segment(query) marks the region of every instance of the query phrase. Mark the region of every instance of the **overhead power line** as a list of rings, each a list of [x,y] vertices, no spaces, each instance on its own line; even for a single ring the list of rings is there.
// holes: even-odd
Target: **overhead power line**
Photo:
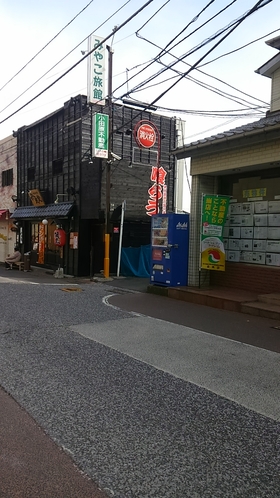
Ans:
[[[127,78],[126,82],[118,86],[113,92],[113,93],[120,89],[124,84],[128,85],[129,82],[134,78],[150,67],[153,64],[162,56],[167,49],[176,39],[183,32],[193,23],[197,20],[200,16],[211,4],[215,2],[215,0],[211,0],[182,30],[172,39],[171,39],[165,47],[160,52],[157,56],[148,61],[147,65],[143,68],[137,73],[128,79]],[[143,25],[142,25],[136,33],[136,36],[143,27],[147,25],[147,24],[151,19],[151,18]],[[131,93],[129,92],[125,93],[121,98],[129,95]]]
[[[181,78],[158,97],[155,99],[154,103],[156,102],[172,88],[187,74],[192,70],[196,68],[196,66],[230,34],[238,26],[235,26],[231,31],[224,36],[222,40],[221,40],[210,50],[192,66],[190,68],[187,72],[183,74]],[[68,70],[55,81],[27,103],[15,112],[2,121],[0,122],[2,123],[18,112],[25,107],[39,96],[46,91],[58,81],[62,78],[78,65],[81,62],[91,54],[88,54],[84,57]],[[142,10],[154,0],[151,0],[148,2],[132,16],[128,19],[120,26],[115,31],[115,32],[122,28],[126,24]],[[241,19],[238,25],[249,15],[257,10],[264,5],[259,5],[264,2],[260,1]],[[105,38],[105,41],[113,35],[111,34]],[[269,0],[265,4],[269,3],[273,0]]]
[[[171,85],[168,89],[163,92],[155,99],[153,101],[150,105],[154,105],[156,103],[167,93],[173,88],[186,76],[194,69],[218,46],[246,19],[252,14],[264,6],[273,1],[274,0],[259,0],[255,5],[238,20],[233,26],[228,33],[227,33],[210,49],[194,64],[184,73],[180,77],[176,82]]]
[[[249,105],[252,106],[253,104],[247,100],[243,99],[239,97],[235,97],[234,95],[230,94],[219,89],[218,88],[203,82],[189,75],[185,78],[192,82],[212,92],[217,94],[222,97],[232,101],[240,105],[244,106],[244,107]],[[267,109],[269,106],[268,102],[263,104],[266,104],[261,106],[259,105],[252,108],[254,108],[259,109],[264,107]],[[178,71],[173,68],[171,69],[174,71],[181,76],[182,72]]]
[[[205,26],[219,15],[222,13],[235,3],[238,0],[232,0],[229,4],[198,27],[170,48],[169,50],[171,50],[180,44],[192,35],[198,31]],[[161,50],[161,51],[156,58],[157,61],[167,50],[166,49],[193,23],[197,21],[201,15],[215,0],[212,0],[193,18],[191,22],[186,25],[183,30],[180,31],[168,44],[165,48]],[[137,37],[146,41],[148,41],[142,36],[140,36],[139,32],[143,29],[143,25],[136,33]]]
[[[53,69],[57,66],[64,60],[78,47],[85,41],[86,41],[88,37],[86,37],[77,45],[70,51],[61,59],[42,75],[26,89],[12,101],[1,110],[0,109],[0,114],[9,107],[21,97],[36,84]],[[91,35],[97,30],[101,27],[117,13],[126,5],[132,0],[128,0],[102,23],[97,27],[95,29],[90,35]],[[116,30],[113,31],[116,32]]]
[[[241,90],[229,84],[224,81],[205,72],[197,68],[196,67],[196,71],[217,81],[250,98],[262,103],[265,107],[269,107],[269,103],[268,103]],[[193,82],[206,88],[211,91],[231,100],[236,101],[236,97],[208,84],[202,82],[190,76],[186,77],[186,78]],[[165,81],[161,81],[148,86],[139,87],[134,89],[130,90],[129,94],[138,92],[139,91],[147,90],[147,89],[164,83],[169,80],[167,79],[163,80]],[[175,69],[169,65],[165,65],[162,61],[158,61],[163,65],[164,65],[166,69],[171,69],[177,74],[181,74],[183,73]],[[177,57],[169,51],[166,52],[179,61],[179,58]],[[252,105],[252,104],[244,99],[237,97],[240,100],[244,100],[245,103]],[[192,66],[185,61],[181,61],[189,67]],[[174,79],[177,76],[173,76],[168,79]],[[161,48],[157,44],[157,48]],[[237,102],[243,105],[241,102]]]
[[[57,34],[32,57],[21,69],[4,84],[0,89],[0,91],[2,90],[14,79],[41,53],[68,27],[81,13],[85,11],[94,0],[91,0],[84,8],[67,23]]]
[[[226,53],[208,62],[197,67],[195,70],[235,90],[244,95],[260,102],[266,106],[270,105],[268,103],[233,86],[223,80],[203,71],[200,68],[214,61],[231,54],[248,46],[280,30],[278,29],[268,33],[265,35],[254,40],[232,51]],[[141,38],[149,43],[159,49],[166,54],[168,54],[175,58],[179,61],[178,57],[174,55],[171,51],[161,47],[150,40],[146,38]],[[126,93],[126,95],[130,94],[138,90],[135,88]],[[186,61],[180,61],[181,62],[188,65]],[[140,73],[136,73],[131,79],[139,74]],[[160,84],[163,82],[160,82],[154,85]],[[167,70],[170,66],[166,66]],[[163,65],[162,61],[159,62]],[[157,61],[157,58],[153,59]],[[151,87],[145,87],[146,89]],[[217,88],[214,90],[218,90]]]
[[[188,75],[192,70],[197,68],[198,64],[207,57],[207,55],[213,51],[230,33],[238,27],[241,22],[254,12],[260,8],[264,6],[262,0],[259,0],[255,6],[249,11],[235,21],[231,22],[226,28],[224,28],[218,32],[220,35],[223,31],[227,31],[229,25],[232,29],[218,42],[196,63],[192,66],[189,66],[190,69],[184,73],[181,73],[181,78],[170,87],[162,96],[174,86],[182,79]],[[198,46],[191,50],[186,54],[179,58],[174,62],[170,64],[163,69],[158,72],[154,75],[146,79],[146,80],[135,87],[127,93],[121,96],[121,99],[132,93],[145,85],[167,70],[172,68],[174,66],[179,62],[184,62],[184,58],[191,53],[192,53],[199,48],[201,48],[202,44],[199,44]],[[206,44],[217,36],[217,33],[204,42]],[[274,0],[266,0],[265,5],[270,2]]]
[[[198,15],[194,17],[190,23],[179,33],[167,44],[165,48],[160,51],[160,52],[154,59],[155,62],[160,61],[161,56],[167,54],[167,48],[195,21],[198,19],[202,12],[203,12],[214,2],[210,2],[200,11]],[[185,54],[179,59],[177,57],[177,61],[181,62],[185,58],[198,50],[208,43],[216,38],[230,27],[235,21],[202,42],[197,46],[193,48]],[[180,44],[212,20],[223,12],[233,4],[237,1],[234,0],[223,9],[210,18],[204,23],[190,33],[170,48],[169,50],[171,50]],[[146,80],[143,84],[145,84],[161,74],[161,73],[165,72],[165,68],[157,73]],[[139,35],[139,29],[137,33],[136,31],[136,36],[145,41],[149,41],[143,37]],[[171,67],[177,63],[175,62],[168,66]],[[124,98],[126,95],[123,95]]]
[[[201,57],[184,73],[170,86],[150,103],[144,106],[141,112],[139,112],[139,115],[146,110],[148,110],[150,106],[152,106],[155,104],[184,78],[193,70],[214,50],[246,19],[252,14],[274,0],[259,0],[253,7],[237,20],[228,32],[210,49]],[[124,124],[119,128],[122,128],[130,124],[130,120]],[[123,97],[127,96],[125,94]],[[134,118],[138,117],[136,115]]]
[[[231,51],[221,55],[199,66],[199,68],[203,67],[216,61],[224,57],[237,52],[238,51],[243,49],[250,45],[267,37],[279,31],[279,27],[278,29],[270,32],[263,36],[258,38],[251,41],[246,44]]]
[[[106,37],[88,53],[73,65],[58,78],[44,89],[26,103],[23,105],[0,122],[1,125],[3,123],[19,112],[44,93],[48,90],[64,77],[88,57],[91,53],[97,49],[109,39],[117,32],[121,29],[127,24],[150,4],[155,0],[148,0],[145,4],[127,19],[120,25],[114,29],[115,30]]]
[[[138,85],[132,90],[130,90],[129,94],[135,91],[142,87],[154,79],[158,76],[162,74],[167,70],[172,68],[174,66],[179,62],[183,62],[185,58],[191,55],[221,35],[226,32],[230,29],[229,34],[249,15],[257,10],[263,6],[261,4],[259,8],[254,7],[249,11],[248,11],[237,19],[233,21],[225,27],[221,29],[193,48],[179,58],[175,61],[148,78],[143,82]],[[125,93],[121,98],[126,97],[129,93]],[[215,49],[219,44],[219,41],[213,48]],[[267,4],[273,0],[266,0]],[[212,50],[205,55],[207,56]],[[204,60],[205,56],[204,57],[200,60]],[[174,48],[177,44],[171,48]],[[224,39],[222,37],[221,41]],[[157,57],[154,59],[157,60]],[[260,2],[263,3],[263,1]]]

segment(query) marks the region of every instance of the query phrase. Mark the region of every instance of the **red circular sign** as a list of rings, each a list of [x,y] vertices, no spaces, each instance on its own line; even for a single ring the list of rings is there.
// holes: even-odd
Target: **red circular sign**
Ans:
[[[155,144],[156,140],[156,134],[155,130],[152,125],[146,124],[141,124],[137,130],[136,137],[137,142],[140,147],[149,148],[150,148]]]

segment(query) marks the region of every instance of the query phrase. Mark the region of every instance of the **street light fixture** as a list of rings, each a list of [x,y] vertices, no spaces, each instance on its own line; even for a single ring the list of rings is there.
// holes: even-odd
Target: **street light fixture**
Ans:
[[[54,204],[58,204],[59,202],[59,197],[63,197],[64,196],[68,197],[68,194],[58,194],[57,193],[56,198],[54,202]]]

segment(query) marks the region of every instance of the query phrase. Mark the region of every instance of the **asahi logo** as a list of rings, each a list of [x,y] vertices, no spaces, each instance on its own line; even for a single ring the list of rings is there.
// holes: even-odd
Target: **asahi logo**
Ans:
[[[188,224],[189,223],[185,222],[184,223],[178,222],[176,226],[176,229],[181,230],[185,230],[188,228]]]

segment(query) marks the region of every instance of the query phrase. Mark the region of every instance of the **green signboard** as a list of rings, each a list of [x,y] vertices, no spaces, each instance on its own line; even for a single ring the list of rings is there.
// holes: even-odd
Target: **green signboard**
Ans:
[[[202,212],[201,235],[201,268],[206,269],[224,271],[225,269],[225,253],[223,241],[223,228],[226,221],[230,198],[229,196],[213,195],[206,195],[204,194],[202,198]]]
[[[109,126],[109,116],[106,114],[96,113],[93,118],[93,157],[104,158],[108,158],[108,148]]]

